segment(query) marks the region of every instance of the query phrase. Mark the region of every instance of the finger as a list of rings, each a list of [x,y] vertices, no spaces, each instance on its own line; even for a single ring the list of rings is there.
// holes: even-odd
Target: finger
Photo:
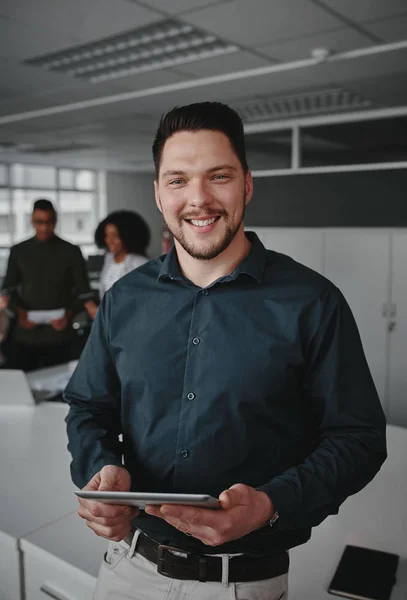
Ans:
[[[227,509],[244,504],[247,496],[245,486],[242,484],[235,484],[228,489],[223,491],[220,495],[219,498],[222,508]]]
[[[182,521],[190,523],[192,525],[202,525],[211,527],[216,526],[219,522],[219,511],[191,506],[164,504],[160,506],[160,513],[166,518],[177,518]]]
[[[116,518],[120,516],[127,516],[129,517],[133,515],[135,510],[137,516],[139,513],[138,509],[130,506],[121,505],[117,505],[105,503],[79,498],[79,502],[83,508],[89,511],[94,517],[111,518]]]
[[[155,505],[146,505],[145,510],[146,513],[159,518],[164,519],[164,517],[161,513],[160,510],[161,506]]]
[[[116,517],[97,517],[92,514],[86,507],[80,506],[77,512],[80,517],[88,521],[91,521],[104,526],[112,526],[110,527],[126,524],[139,514],[138,509],[134,509],[130,515],[120,515]]]
[[[122,540],[132,529],[132,527],[130,523],[126,526],[107,527],[94,523],[90,521],[86,521],[87,526],[95,532],[98,536],[103,537],[110,540],[118,542]]]

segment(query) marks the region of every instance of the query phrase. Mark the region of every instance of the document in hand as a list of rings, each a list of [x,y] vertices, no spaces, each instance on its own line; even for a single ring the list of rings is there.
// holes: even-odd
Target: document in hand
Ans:
[[[46,310],[34,310],[28,311],[27,316],[28,320],[36,324],[49,324],[53,320],[57,320],[63,318],[65,314],[65,309],[61,308],[62,309]]]

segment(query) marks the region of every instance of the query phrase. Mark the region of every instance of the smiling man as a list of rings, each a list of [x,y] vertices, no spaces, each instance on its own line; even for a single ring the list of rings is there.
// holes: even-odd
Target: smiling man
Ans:
[[[284,255],[265,249],[255,235],[244,231],[243,216],[253,192],[252,177],[246,161],[242,121],[232,109],[220,103],[200,103],[174,109],[162,117],[152,148],[156,168],[155,201],[175,239],[171,251],[125,276],[107,292],[98,311],[89,341],[65,393],[70,409],[67,419],[74,482],[84,489],[192,493],[208,493],[220,498],[221,510],[181,506],[147,507],[145,511],[80,499],[79,514],[96,534],[112,540],[102,565],[95,594],[96,600],[113,599],[165,600],[169,598],[281,600],[287,598],[288,550],[309,540],[311,528],[338,511],[344,500],[364,487],[374,476],[386,458],[385,421],[351,311],[339,290],[328,280]]]

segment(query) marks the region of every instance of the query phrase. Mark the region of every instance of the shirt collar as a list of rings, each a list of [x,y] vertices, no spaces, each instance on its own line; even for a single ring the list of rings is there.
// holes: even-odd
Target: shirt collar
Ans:
[[[266,249],[254,232],[245,232],[246,236],[252,244],[250,252],[232,273],[224,278],[223,281],[231,281],[236,279],[242,274],[248,275],[259,283],[262,281],[266,258]],[[173,280],[183,280],[184,278],[180,271],[175,246],[174,245],[164,257],[157,279],[159,280],[163,277]]]

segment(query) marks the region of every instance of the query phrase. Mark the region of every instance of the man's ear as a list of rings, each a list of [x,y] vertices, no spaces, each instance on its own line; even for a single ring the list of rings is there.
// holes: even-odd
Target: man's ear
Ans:
[[[253,189],[254,187],[252,175],[250,170],[247,171],[245,178],[245,204],[247,205],[250,201],[252,197],[253,193]]]
[[[154,183],[154,191],[156,204],[158,208],[161,213],[163,212],[159,195],[158,184],[157,180],[155,180]]]

